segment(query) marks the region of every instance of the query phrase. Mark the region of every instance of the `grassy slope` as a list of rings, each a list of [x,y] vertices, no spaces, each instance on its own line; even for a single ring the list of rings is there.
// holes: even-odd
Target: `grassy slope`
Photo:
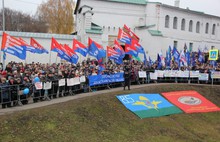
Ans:
[[[215,88],[200,86],[176,85],[164,85],[162,86],[151,86],[136,90],[116,92],[113,94],[105,94],[76,100],[61,104],[20,112],[13,114],[4,116],[0,116],[0,141],[14,141],[18,142],[23,141],[55,141],[59,142],[63,141],[90,142],[106,142],[110,141],[115,142],[141,142],[152,141],[156,142],[161,141],[166,142],[177,141],[181,142],[200,141],[209,141],[216,142],[220,140],[220,112],[191,114],[180,114],[156,118],[140,119],[129,111],[116,99],[115,95],[130,93],[156,93],[180,90],[195,90],[220,107],[220,87]]]

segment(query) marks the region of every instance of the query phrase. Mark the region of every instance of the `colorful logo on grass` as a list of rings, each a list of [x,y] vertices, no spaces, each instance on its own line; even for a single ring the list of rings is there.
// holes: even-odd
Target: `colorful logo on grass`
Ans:
[[[182,96],[184,97],[180,97],[178,100],[180,103],[188,105],[197,105],[201,104],[202,101],[198,98],[190,96]]]
[[[150,101],[147,97],[141,96],[139,96],[139,100],[141,101],[137,101],[131,105],[141,105],[148,108],[149,109],[154,109],[158,110],[159,108],[158,109],[158,104],[162,103],[162,101],[157,101],[153,100],[151,103]]]

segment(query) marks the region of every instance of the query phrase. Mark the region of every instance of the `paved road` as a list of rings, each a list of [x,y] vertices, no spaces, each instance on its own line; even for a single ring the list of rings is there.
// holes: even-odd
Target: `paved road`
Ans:
[[[120,91],[124,90],[123,89],[123,87],[118,87],[120,88],[115,88],[111,89],[103,90],[95,92],[84,93],[75,95],[76,96],[70,96],[54,99],[53,99],[49,101],[44,101],[36,103],[32,103],[27,105],[22,106],[18,106],[10,108],[2,109],[0,107],[0,115],[10,114],[15,112],[20,111],[36,108],[42,107],[54,104],[66,102],[68,101],[77,99],[86,97],[93,96],[105,93]],[[161,83],[159,84],[151,84],[133,85],[132,84],[131,89],[135,89],[147,87],[151,86],[160,85],[170,85],[173,83]],[[207,86],[208,85],[202,84],[189,84],[192,85],[203,85]],[[187,85],[186,82],[185,85]]]

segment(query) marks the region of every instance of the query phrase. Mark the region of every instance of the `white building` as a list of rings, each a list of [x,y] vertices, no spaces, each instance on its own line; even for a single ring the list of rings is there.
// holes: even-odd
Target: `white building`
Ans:
[[[197,51],[199,47],[203,50],[206,46],[209,50],[214,47],[220,49],[220,17],[215,16],[192,10],[179,8],[177,0],[174,6],[167,5],[155,2],[148,2],[145,0],[78,0],[75,11],[76,19],[76,30],[78,35],[83,43],[87,44],[88,37],[90,37],[105,47],[108,45],[112,45],[113,41],[117,36],[119,28],[125,24],[133,30],[140,38],[140,42],[145,49],[148,55],[156,59],[156,54],[162,50],[164,55],[169,46],[176,46],[179,50],[183,50],[184,44],[186,44],[190,50]]]

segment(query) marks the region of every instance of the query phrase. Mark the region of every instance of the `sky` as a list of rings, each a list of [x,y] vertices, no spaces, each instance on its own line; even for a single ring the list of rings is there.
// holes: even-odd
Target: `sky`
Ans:
[[[220,17],[220,9],[219,11],[220,4],[220,0],[180,0],[180,7],[183,8],[187,8],[187,7],[191,10],[195,10],[197,11],[204,12],[207,14],[215,15]],[[38,5],[39,6],[43,1],[47,1],[45,0],[4,0],[5,5],[5,7],[20,11],[33,15],[36,13]],[[175,0],[149,0],[147,1],[156,2],[160,2],[164,4],[173,5]],[[0,0],[0,10],[2,7],[2,2],[3,0]]]

